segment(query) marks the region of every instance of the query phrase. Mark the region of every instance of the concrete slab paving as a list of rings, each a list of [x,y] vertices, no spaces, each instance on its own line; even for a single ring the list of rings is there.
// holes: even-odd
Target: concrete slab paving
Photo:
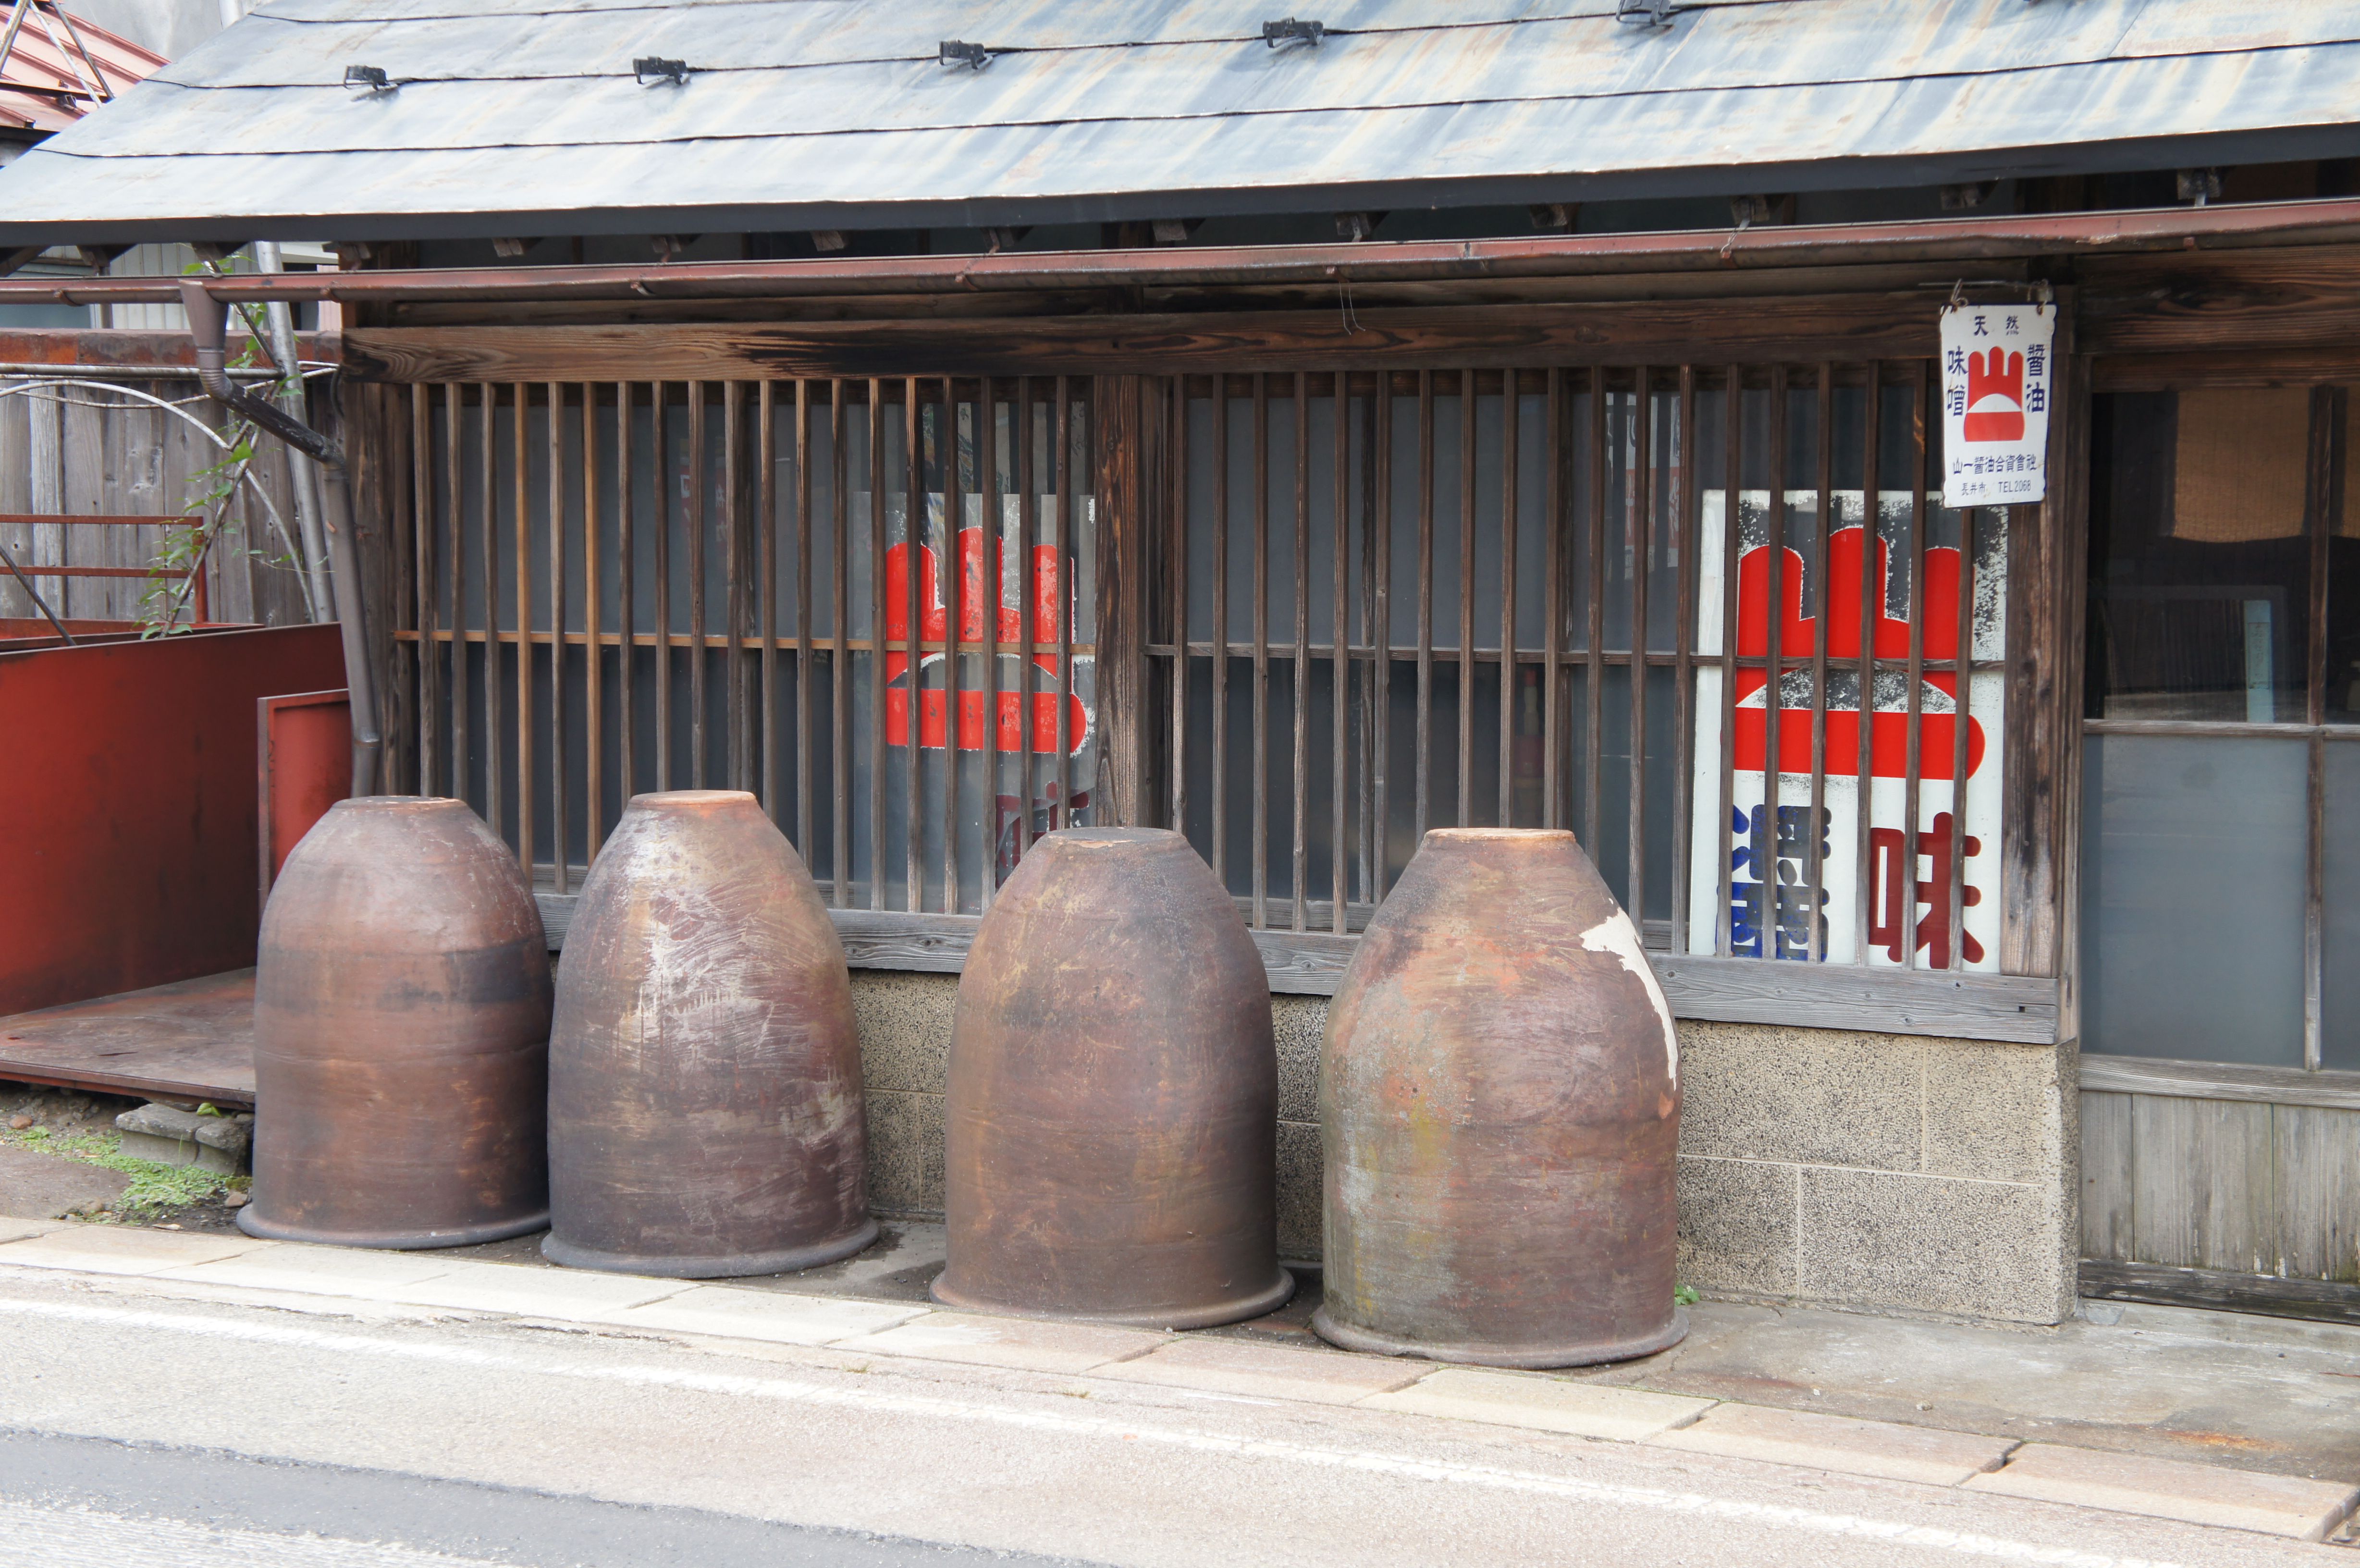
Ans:
[[[923,1307],[706,1285],[694,1287],[650,1303],[601,1313],[585,1314],[587,1321],[773,1343],[816,1345],[890,1328],[925,1312]]]
[[[1573,1382],[1545,1376],[1454,1367],[1432,1372],[1410,1387],[1369,1396],[1358,1401],[1362,1407],[1423,1414],[1620,1441],[1635,1441],[1686,1425],[1713,1407],[1713,1401]]]
[[[836,1342],[837,1349],[1064,1374],[1098,1373],[1172,1343],[1170,1334],[1102,1325],[934,1312],[899,1327]]]
[[[281,1290],[328,1296],[383,1299],[462,1267],[432,1252],[366,1250],[295,1243],[267,1243],[227,1258],[166,1269],[155,1277],[202,1284]]]
[[[2201,1524],[2259,1531],[2305,1541],[2323,1541],[2342,1524],[2360,1499],[2360,1487],[2051,1444],[2026,1444],[1998,1471],[1972,1477],[1965,1484],[1972,1489]]]
[[[1431,1364],[1341,1353],[1299,1350],[1228,1340],[1182,1338],[1142,1358],[1099,1369],[1096,1376],[1250,1397],[1332,1404],[1350,1404],[1374,1394],[1405,1387],[1432,1370]]]
[[[2177,1308],[2124,1308],[2115,1324],[2078,1320],[2052,1327],[2005,1327],[1710,1301],[1690,1309],[1691,1335],[1671,1352],[1579,1374],[1579,1380],[2036,1441],[2195,1461],[2319,1479],[2360,1479],[2360,1388],[2348,1375],[2360,1364],[2360,1328]]]
[[[692,1288],[692,1281],[563,1269],[531,1270],[490,1264],[455,1263],[447,1271],[423,1281],[370,1293],[408,1303],[571,1321],[593,1320],[605,1314],[678,1294]]]
[[[1999,1467],[2016,1446],[2015,1440],[1798,1411],[1721,1403],[1691,1424],[1648,1437],[1655,1445],[1883,1478],[1950,1486]]]
[[[202,1236],[126,1226],[81,1225],[60,1227],[26,1239],[0,1244],[0,1263],[113,1275],[154,1275],[172,1269],[229,1258],[268,1245],[246,1236]]]
[[[59,1222],[53,1222],[0,1216],[0,1244],[44,1235],[59,1227]]]

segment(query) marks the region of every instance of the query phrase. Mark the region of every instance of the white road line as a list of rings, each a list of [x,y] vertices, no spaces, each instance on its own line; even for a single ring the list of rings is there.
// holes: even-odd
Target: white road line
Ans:
[[[2172,1564],[1847,1514],[1577,1479],[1532,1472],[1142,1423],[1125,1420],[1028,1410],[935,1397],[826,1387],[797,1380],[693,1372],[646,1365],[567,1365],[462,1345],[409,1342],[273,1324],[242,1323],[130,1309],[0,1300],[0,1313],[165,1332],[199,1337],[514,1371],[525,1374],[754,1398],[1143,1443],[1174,1448],[1662,1512],[1742,1521],[1820,1534],[1909,1545],[1983,1560],[2054,1568],[2176,1568]]]
[[[8,1559],[56,1568],[218,1568],[232,1561],[249,1568],[501,1568],[486,1560],[451,1556],[393,1543],[366,1542],[311,1535],[290,1535],[115,1514],[81,1508],[46,1508],[0,1499],[0,1539],[5,1539]]]

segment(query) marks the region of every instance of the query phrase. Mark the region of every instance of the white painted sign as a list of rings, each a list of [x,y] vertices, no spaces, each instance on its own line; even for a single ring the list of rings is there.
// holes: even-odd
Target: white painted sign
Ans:
[[[2054,306],[2034,304],[1996,306],[1954,304],[1944,309],[1939,324],[1942,376],[1944,504],[1952,508],[2027,504],[2044,498],[2049,417],[2052,397]]]

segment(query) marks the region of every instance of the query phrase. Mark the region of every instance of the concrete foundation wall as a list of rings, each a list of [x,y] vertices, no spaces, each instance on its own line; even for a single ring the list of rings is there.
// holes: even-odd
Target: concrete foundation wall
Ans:
[[[1714,1297],[1823,1302],[1869,1310],[2036,1323],[2060,1321],[2074,1303],[2075,1217],[2075,1050],[1744,1024],[1682,1023],[1681,1279]],[[956,976],[858,970],[853,982],[867,1073],[872,1202],[882,1213],[934,1216],[943,1210],[943,1101]],[[1316,1071],[1328,1003],[1317,996],[1273,997],[1279,1069],[1279,1241],[1286,1258],[1318,1258],[1321,1202]]]

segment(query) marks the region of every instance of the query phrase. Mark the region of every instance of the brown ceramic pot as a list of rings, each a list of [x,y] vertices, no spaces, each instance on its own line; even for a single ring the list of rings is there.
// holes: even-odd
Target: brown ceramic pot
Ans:
[[[861,1063],[844,948],[800,856],[748,792],[679,790],[632,799],[585,880],[559,967],[549,1087],[552,1229],[542,1253],[566,1265],[689,1279],[767,1274],[814,1267],[862,1250],[877,1235],[867,1205]]]
[[[256,980],[255,1060],[257,1098],[252,1201],[236,1218],[255,1236],[391,1248],[423,1248],[484,1242],[539,1230],[548,1222],[544,1141],[546,1049],[551,1003],[551,968],[538,907],[511,851],[459,800],[370,796],[337,802],[292,850],[271,890],[261,926]]]
[[[947,1264],[932,1290],[946,1305],[1143,1326],[1188,1328],[1241,1320],[1283,1305],[1294,1284],[1275,1254],[1275,1058],[1266,970],[1234,903],[1181,834],[1153,830],[1080,828],[1047,834],[1033,844],[980,922],[960,982],[950,1052],[946,1130]]]
[[[1365,933],[1331,1006],[1321,1065],[1320,1105],[1325,1166],[1325,1302],[1313,1323],[1321,1336],[1348,1348],[1523,1368],[1579,1365],[1651,1355],[1685,1336],[1687,1316],[1676,1307],[1675,1165],[1680,1098],[1673,1023],[1635,930],[1569,832],[1448,828],[1430,833]]]

